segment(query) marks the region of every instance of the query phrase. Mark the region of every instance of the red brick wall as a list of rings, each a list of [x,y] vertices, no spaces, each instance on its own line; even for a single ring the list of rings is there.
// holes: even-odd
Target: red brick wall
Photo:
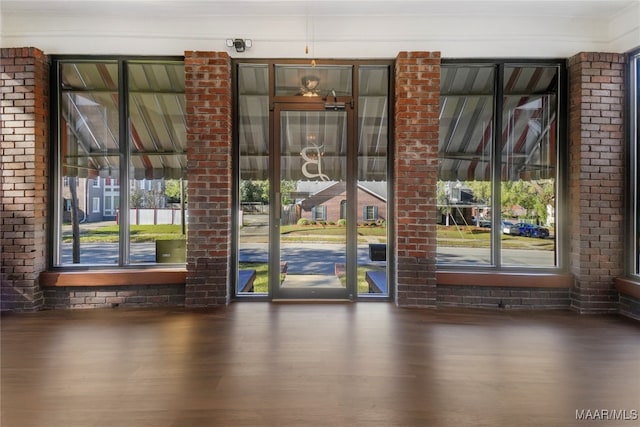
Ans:
[[[378,206],[378,216],[379,220],[387,220],[387,203],[379,198],[374,196],[370,193],[359,188],[357,190],[357,222],[360,226],[363,222],[363,210],[365,206]],[[341,201],[347,199],[346,194],[346,190],[340,194],[333,197],[325,201],[322,201],[321,206],[326,206],[327,221],[336,223],[339,221],[341,212]],[[312,209],[307,210],[302,210],[301,214],[301,218],[312,220]]]
[[[624,226],[624,133],[623,129],[624,89],[624,55],[605,53],[581,53],[569,59],[569,182],[570,266],[575,278],[575,284],[572,294],[572,307],[581,312],[616,311],[618,298],[612,279],[623,274],[624,248],[623,230]]]
[[[185,290],[185,306],[208,306],[229,303],[228,291],[231,245],[231,199],[232,183],[231,166],[232,144],[232,113],[231,60],[227,53],[187,51],[185,55],[187,140],[189,223],[187,244],[187,276]]]
[[[1,309],[17,311],[39,309],[43,303],[43,295],[38,282],[38,274],[46,268],[46,209],[47,205],[48,133],[49,67],[47,58],[40,50],[33,48],[5,48],[1,50],[0,69],[0,151],[1,179],[0,183],[1,227],[0,245]]]
[[[82,286],[47,288],[44,289],[45,309],[81,309],[92,308],[141,307],[183,306],[185,297],[185,285],[138,285],[136,286],[106,286],[102,287],[88,286]]]
[[[494,309],[519,309],[523,310],[538,309],[555,309],[567,310],[570,304],[570,290],[562,288],[528,288],[514,287],[510,288],[497,286],[463,286],[447,285],[438,287],[438,307],[468,307]]]
[[[396,59],[395,80],[395,160],[395,179],[394,183],[395,203],[396,298],[398,306],[435,307],[437,298],[435,261],[436,253],[436,190],[437,180],[440,78],[440,52],[401,52]]]

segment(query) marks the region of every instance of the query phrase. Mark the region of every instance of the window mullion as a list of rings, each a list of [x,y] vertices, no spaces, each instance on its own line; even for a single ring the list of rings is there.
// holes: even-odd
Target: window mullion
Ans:
[[[494,116],[491,163],[491,181],[492,189],[491,193],[492,215],[493,223],[491,237],[492,241],[491,248],[491,256],[492,262],[496,267],[500,267],[502,263],[501,256],[502,215],[501,202],[501,181],[502,165],[501,161],[502,149],[503,107],[504,89],[504,64],[498,64],[495,75],[494,86]]]
[[[131,156],[129,138],[129,112],[128,87],[128,71],[126,61],[120,60],[118,66],[118,90],[119,138],[120,172],[119,170],[120,188],[119,242],[119,266],[128,265],[130,261],[130,221],[129,214],[130,210],[129,205],[129,188]]]

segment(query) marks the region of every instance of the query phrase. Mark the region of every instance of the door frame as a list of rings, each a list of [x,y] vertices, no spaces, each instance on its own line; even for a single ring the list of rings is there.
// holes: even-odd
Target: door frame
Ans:
[[[361,69],[365,67],[385,67],[388,71],[388,102],[386,116],[388,130],[387,161],[387,244],[388,248],[386,269],[388,278],[395,276],[394,229],[395,207],[393,201],[395,197],[393,188],[394,170],[393,154],[394,150],[394,123],[395,59],[322,59],[316,61],[322,65],[348,65],[352,67],[352,84],[353,90],[350,97],[338,97],[337,101],[346,102],[353,112],[353,141],[357,140],[359,129],[357,113],[359,109],[360,95],[359,82]],[[301,58],[295,59],[270,59],[264,58],[246,59],[232,59],[232,78],[234,119],[238,122],[240,114],[238,69],[243,65],[264,66],[268,71],[268,75],[265,79],[267,90],[264,94],[268,97],[268,149],[272,150],[274,138],[273,116],[276,104],[295,104],[323,106],[325,100],[321,97],[307,97],[296,95],[276,95],[275,69],[281,65],[309,66],[309,60]],[[267,293],[254,294],[250,292],[238,293],[238,279],[240,256],[239,215],[232,215],[233,236],[231,243],[230,298],[240,300],[271,301],[276,298],[272,292],[274,269],[269,270],[269,285]],[[239,126],[232,126],[233,137],[232,154],[234,189],[231,196],[233,206],[239,209],[240,203],[238,189],[240,178],[240,165]],[[386,294],[359,293],[354,289],[353,301],[394,301],[395,291],[391,286]],[[351,194],[357,194],[358,152],[357,142],[351,146],[355,154],[351,156],[353,172],[356,176],[352,180]],[[357,247],[354,248],[355,253],[350,255],[355,263],[352,268],[347,270],[351,283],[357,283],[358,268]],[[276,262],[270,260],[274,257],[272,249],[273,228],[270,223],[269,227],[268,260],[269,266]],[[354,226],[347,238],[356,243],[358,230]],[[357,217],[357,205],[353,203],[351,216]],[[334,96],[329,96],[329,101],[334,101]],[[276,265],[275,271],[279,272],[280,266]],[[267,178],[271,181],[271,171]]]
[[[355,111],[352,97],[332,97],[329,103],[326,98],[314,97],[301,102],[298,98],[294,101],[277,101],[273,103],[270,112],[270,158],[271,162],[270,179],[270,199],[275,202],[276,208],[270,210],[269,253],[269,293],[272,300],[307,300],[312,299],[345,300],[355,301],[357,297],[357,205],[354,198],[357,197],[357,151]],[[346,228],[345,265],[347,283],[345,288],[284,288],[280,286],[280,226],[281,204],[280,178],[281,172],[281,113],[287,111],[306,111],[321,112],[332,111],[345,111],[347,124],[346,137],[346,168],[347,214]]]

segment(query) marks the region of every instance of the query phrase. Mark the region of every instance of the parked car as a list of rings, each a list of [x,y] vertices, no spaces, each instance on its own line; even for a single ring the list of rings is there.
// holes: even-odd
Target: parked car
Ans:
[[[502,221],[502,230],[503,234],[510,235],[520,235],[520,228],[518,227],[514,224],[508,221]]]
[[[544,238],[549,237],[549,231],[547,228],[533,224],[524,223],[520,222],[513,225],[518,228],[521,235],[527,237]]]

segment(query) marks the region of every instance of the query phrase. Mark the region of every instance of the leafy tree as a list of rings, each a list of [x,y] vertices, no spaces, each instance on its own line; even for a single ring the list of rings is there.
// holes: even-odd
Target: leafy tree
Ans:
[[[282,199],[283,205],[290,205],[295,201],[289,195],[296,190],[296,181],[288,180],[281,180],[280,189],[283,196]]]
[[[164,193],[167,199],[167,203],[180,203],[182,181],[180,180],[171,179],[165,181],[165,188]],[[183,196],[186,203],[186,191]]]
[[[445,191],[445,181],[437,181],[437,191],[436,195],[438,208],[442,214],[446,216],[446,225],[450,224],[449,223],[449,217],[452,210],[450,206],[449,199]]]
[[[503,207],[510,208],[515,205],[519,206],[527,210],[527,216],[533,218],[540,218],[541,222],[546,222],[547,216],[547,206],[553,206],[555,198],[555,194],[554,181],[550,179],[531,181],[520,180],[516,181],[508,181],[502,182],[501,195]]]
[[[144,191],[138,188],[136,188],[131,190],[130,195],[130,207],[133,208],[143,208],[144,206]]]
[[[240,184],[240,200],[243,202],[249,202],[253,203],[258,202],[264,202],[264,186],[258,181],[247,180],[243,180]],[[268,198],[268,191],[267,196]]]
[[[474,196],[474,201],[479,202],[490,203],[491,199],[491,185],[490,181],[475,181],[470,181],[464,182],[464,185],[472,191]]]

